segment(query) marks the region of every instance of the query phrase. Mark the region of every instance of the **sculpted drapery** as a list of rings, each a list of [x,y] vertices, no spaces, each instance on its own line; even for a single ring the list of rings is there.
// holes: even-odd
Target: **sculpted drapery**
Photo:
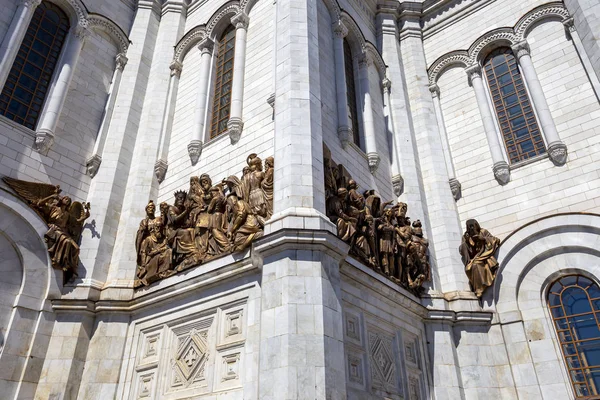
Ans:
[[[156,281],[220,256],[248,248],[254,240],[262,236],[265,222],[273,213],[273,174],[274,162],[273,157],[268,157],[265,162],[266,171],[263,171],[262,160],[254,153],[247,156],[247,167],[244,167],[241,179],[232,175],[215,185],[208,174],[191,177],[188,191],[178,191],[174,193],[174,204],[161,203],[161,217],[154,217],[155,207],[151,200],[146,207],[147,216],[141,222],[136,237],[136,249],[138,265],[135,287],[146,286]]]

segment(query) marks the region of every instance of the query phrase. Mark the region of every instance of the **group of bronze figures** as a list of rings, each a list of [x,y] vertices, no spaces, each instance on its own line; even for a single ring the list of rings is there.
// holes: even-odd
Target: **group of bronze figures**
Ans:
[[[146,206],[146,216],[141,222],[135,240],[137,263],[135,287],[147,286],[156,281],[220,256],[246,249],[256,239],[262,236],[265,223],[273,213],[273,186],[274,158],[269,156],[264,162],[254,153],[249,155],[241,179],[233,175],[214,185],[208,173],[191,177],[188,191],[176,191],[174,204],[160,203],[158,212],[152,199]],[[424,283],[431,280],[431,269],[428,252],[429,242],[424,236],[421,221],[409,222],[406,203],[382,202],[374,190],[359,191],[357,183],[353,180],[343,165],[334,163],[328,148],[324,146],[325,187],[327,215],[336,226],[338,237],[350,245],[350,254],[371,268],[415,293],[419,293]],[[76,276],[79,259],[79,242],[84,222],[90,215],[90,205],[71,200],[70,196],[62,196],[60,187],[48,184],[23,181],[5,177],[3,181],[47,222],[49,228],[44,237],[53,267],[63,269],[65,283]],[[478,298],[482,297],[485,289],[493,284],[499,266],[495,256],[501,242],[475,220],[471,219],[466,222],[466,229],[459,249],[472,290]]]
[[[174,193],[174,204],[160,203],[158,216],[154,202],[150,201],[146,207],[146,216],[141,222],[136,236],[137,270],[135,287],[147,286],[153,282],[220,256],[246,249],[253,240],[262,236],[265,223],[273,213],[273,178],[274,158],[269,156],[264,162],[254,153],[247,157],[247,165],[243,170],[242,177],[231,176],[214,185],[208,173],[191,177],[188,191],[178,191]]]
[[[407,203],[382,202],[374,190],[359,191],[358,186],[342,164],[335,164],[328,148],[324,145],[325,186],[327,215],[337,228],[337,236],[350,245],[350,253],[371,268],[398,284],[416,293],[420,291],[424,283],[431,280],[431,270],[428,252],[429,242],[423,235],[423,228],[419,219],[411,224],[407,212]]]
[[[60,186],[42,183],[30,182],[4,177],[3,181],[36,212],[49,225],[44,237],[53,267],[64,271],[63,278],[66,283],[77,275],[77,268],[79,260],[79,242],[85,220],[90,216],[90,204],[74,201],[68,196],[62,196]]]

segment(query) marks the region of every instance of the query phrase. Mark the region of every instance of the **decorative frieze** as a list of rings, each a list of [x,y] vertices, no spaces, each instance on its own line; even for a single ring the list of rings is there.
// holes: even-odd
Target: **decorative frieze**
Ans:
[[[215,185],[208,174],[191,177],[189,191],[175,191],[175,200],[173,206],[164,202],[160,204],[160,215],[156,216],[156,207],[151,200],[146,208],[146,217],[141,221],[136,238],[136,249],[138,264],[135,287],[146,286],[155,281],[221,256],[246,249],[253,240],[262,236],[265,223],[273,213],[273,183],[274,161],[272,156],[265,160],[265,171],[261,159],[254,153],[247,157],[247,165],[241,178],[232,175]],[[158,161],[156,167],[163,177],[167,167]]]

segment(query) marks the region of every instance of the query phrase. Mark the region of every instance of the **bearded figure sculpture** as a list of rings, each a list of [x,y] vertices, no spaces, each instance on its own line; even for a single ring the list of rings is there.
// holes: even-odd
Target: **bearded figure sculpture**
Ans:
[[[500,245],[500,240],[492,235],[490,232],[480,227],[479,223],[474,219],[469,219],[466,223],[466,231],[463,236],[459,249],[469,282],[472,289],[478,298],[481,298],[486,288],[493,285],[499,265],[495,254]]]

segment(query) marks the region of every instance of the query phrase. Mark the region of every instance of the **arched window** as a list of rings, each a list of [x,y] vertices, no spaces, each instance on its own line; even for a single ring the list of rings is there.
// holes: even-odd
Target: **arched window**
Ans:
[[[35,129],[48,88],[62,48],[69,29],[69,21],[67,15],[58,7],[52,3],[43,1],[36,9],[0,96],[0,113],[5,116],[31,129]]]
[[[358,128],[358,118],[356,100],[356,94],[354,74],[354,67],[352,54],[350,46],[347,40],[344,40],[344,58],[346,81],[347,89],[346,87],[348,112],[353,134],[353,143],[360,147],[359,131]]]
[[[484,69],[491,92],[493,104],[499,121],[502,134],[510,163],[522,161],[546,152],[545,147],[536,118],[513,53],[510,48],[499,48],[488,55],[484,63]]]
[[[234,59],[235,45],[235,28],[231,25],[223,34],[220,39],[218,45],[216,65],[216,71],[214,83],[214,93],[212,117],[210,138],[213,138],[227,131],[227,125],[230,115]]]
[[[568,371],[569,376],[577,398],[596,398],[600,393],[600,287],[587,277],[572,275],[560,279],[551,286],[548,296],[548,303]]]

